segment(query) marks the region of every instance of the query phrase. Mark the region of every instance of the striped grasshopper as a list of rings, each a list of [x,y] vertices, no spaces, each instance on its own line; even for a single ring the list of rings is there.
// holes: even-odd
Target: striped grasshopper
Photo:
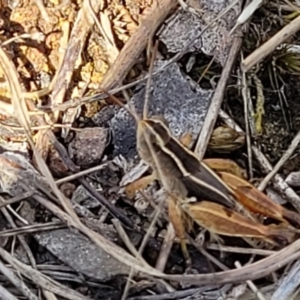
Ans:
[[[211,232],[222,235],[255,238],[259,238],[276,245],[289,243],[294,233],[286,228],[265,226],[261,224],[250,214],[248,210],[286,223],[286,219],[290,220],[295,224],[300,225],[300,218],[297,214],[278,205],[249,183],[233,174],[226,172],[215,173],[205,162],[201,162],[189,149],[172,135],[165,122],[161,122],[161,118],[154,117],[139,121],[137,132],[137,148],[140,156],[153,170],[152,179],[157,178],[171,197],[168,201],[170,219],[179,237],[183,240],[185,235],[183,223],[178,220],[184,221],[187,215],[194,221]],[[186,256],[186,247],[182,241],[183,252]],[[216,161],[207,161],[211,165],[215,165]],[[218,160],[226,164],[226,160]],[[195,197],[198,201],[192,201]]]
[[[133,196],[134,192],[145,187],[154,180],[158,180],[166,192],[169,218],[174,228],[176,235],[180,238],[183,254],[186,260],[190,260],[185,241],[186,228],[188,231],[192,220],[214,234],[247,238],[258,238],[278,246],[287,244],[294,238],[295,232],[286,220],[291,220],[295,224],[300,225],[300,216],[276,204],[264,194],[246,181],[223,170],[225,161],[221,161],[221,172],[214,171],[209,166],[216,167],[216,161],[200,161],[192,151],[183,143],[172,135],[166,122],[163,117],[159,116],[148,117],[147,108],[147,101],[145,101],[143,120],[138,116],[134,108],[126,108],[135,119],[137,124],[137,150],[141,159],[152,169],[152,174],[127,185],[127,192]],[[282,222],[283,226],[267,226],[260,223],[251,212],[260,214]],[[124,106],[115,96],[108,95],[117,103]]]

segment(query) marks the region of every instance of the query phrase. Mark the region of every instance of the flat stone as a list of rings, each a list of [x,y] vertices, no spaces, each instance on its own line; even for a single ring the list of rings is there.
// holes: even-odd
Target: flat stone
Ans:
[[[228,12],[208,27],[206,26],[216,19],[219,14],[235,0],[191,0],[187,2],[191,7],[201,12],[197,15],[181,8],[179,9],[165,22],[166,24],[159,33],[159,38],[165,45],[168,51],[172,53],[177,53],[182,51],[188,46],[187,52],[202,52],[207,55],[211,56],[215,56],[215,60],[222,64],[223,66],[226,61],[231,43],[232,45],[233,35],[229,35],[230,30],[235,26],[238,16],[241,11],[241,2],[236,3]],[[201,32],[203,31],[200,37],[196,38]]]
[[[94,127],[92,128],[84,128],[80,131],[76,133],[74,140],[70,143],[68,148],[70,157],[78,166],[89,167],[96,165],[100,162],[104,151],[107,145],[108,132],[108,128],[98,127]]]
[[[93,243],[86,237],[80,233],[74,232],[68,229],[60,229],[58,230],[46,231],[34,235],[40,244],[66,264],[74,269],[74,270],[87,276],[102,281],[107,281],[118,275],[124,275],[129,273],[130,269],[125,264],[121,263],[99,247]],[[102,229],[102,234],[106,237],[112,235],[106,234]]]
[[[213,91],[209,90],[205,90],[197,87],[194,91],[194,82],[188,77],[182,74],[177,64],[172,64],[163,71],[153,77],[149,99],[149,116],[154,115],[163,115],[168,122],[171,131],[177,138],[185,133],[190,133],[196,139],[202,126],[207,110],[209,106]],[[137,155],[136,146],[136,129],[135,122],[133,118],[126,109],[120,107],[111,121],[111,128],[113,133],[114,155],[122,155],[127,158],[133,158]],[[145,94],[145,84],[138,86],[130,102],[135,108],[140,117],[143,111]],[[156,65],[158,68],[162,66],[163,62],[158,62]]]

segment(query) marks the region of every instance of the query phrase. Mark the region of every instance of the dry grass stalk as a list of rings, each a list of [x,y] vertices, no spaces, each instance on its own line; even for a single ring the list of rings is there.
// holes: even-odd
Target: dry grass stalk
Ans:
[[[219,81],[213,97],[211,101],[211,104],[209,108],[201,131],[196,144],[195,153],[200,160],[204,157],[210,138],[214,128],[223,99],[225,90],[227,85],[227,82],[229,78],[237,56],[242,43],[242,39],[238,37],[235,37],[232,45],[225,65],[222,71],[221,77]]]
[[[242,62],[242,69],[244,72],[248,72],[253,66],[260,62],[267,56],[271,53],[281,44],[292,36],[299,31],[300,27],[300,16],[287,25],[283,28],[276,34],[274,36],[253,52]]]

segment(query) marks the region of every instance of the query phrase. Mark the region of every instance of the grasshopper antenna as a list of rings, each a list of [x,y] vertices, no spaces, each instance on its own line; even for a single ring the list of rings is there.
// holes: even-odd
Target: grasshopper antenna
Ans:
[[[152,78],[153,70],[154,66],[154,62],[156,57],[158,45],[158,41],[156,41],[153,49],[152,56],[150,61],[149,74],[147,81],[145,93],[145,98],[143,114],[143,119],[147,119],[148,115],[149,98],[149,94]],[[149,43],[151,43],[151,40],[149,40]]]
[[[124,103],[119,100],[118,98],[111,94],[107,91],[103,89],[102,88],[103,93],[104,93],[114,102],[118,105],[120,106],[129,112],[131,116],[135,119],[135,120],[137,124],[140,120],[140,118],[137,113],[134,106],[129,103],[127,108]]]

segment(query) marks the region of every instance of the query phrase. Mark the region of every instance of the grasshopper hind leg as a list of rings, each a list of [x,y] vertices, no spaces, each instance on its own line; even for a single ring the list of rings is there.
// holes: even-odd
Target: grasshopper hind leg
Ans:
[[[176,201],[173,197],[169,197],[168,200],[168,212],[170,221],[172,224],[177,237],[181,240],[180,241],[182,251],[186,264],[186,265],[189,269],[191,266],[191,259],[187,248],[185,235],[186,233],[186,219],[187,215],[185,213],[181,208],[181,206],[178,201]]]

